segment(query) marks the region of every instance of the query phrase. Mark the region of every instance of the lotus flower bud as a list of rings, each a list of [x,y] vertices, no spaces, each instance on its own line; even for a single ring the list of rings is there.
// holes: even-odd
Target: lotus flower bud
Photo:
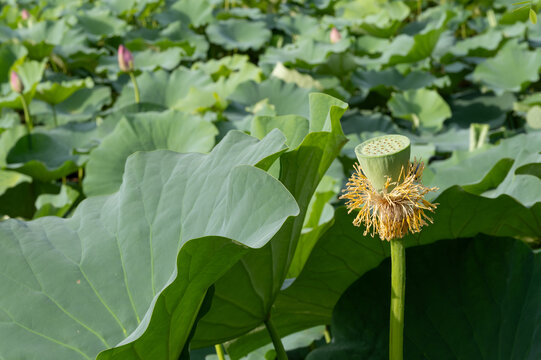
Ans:
[[[129,72],[133,70],[134,68],[133,60],[133,56],[131,52],[123,45],[120,45],[118,49],[118,61],[120,70],[124,72]]]
[[[388,176],[394,181],[398,181],[402,168],[407,170],[410,157],[410,141],[406,136],[398,135],[387,135],[385,136],[377,137],[364,142],[359,145],[355,148],[355,152],[361,167],[365,175],[377,191],[381,191],[384,187]],[[388,188],[391,190],[393,186]]]
[[[30,15],[27,9],[23,9],[21,12],[21,16],[24,21],[25,19],[25,21],[29,19]]]
[[[10,78],[10,84],[13,91],[17,93],[21,94],[24,88],[19,76],[15,71],[11,71]]]
[[[335,43],[339,42],[341,39],[341,35],[339,31],[334,27],[331,29],[330,36],[330,42],[334,44]]]

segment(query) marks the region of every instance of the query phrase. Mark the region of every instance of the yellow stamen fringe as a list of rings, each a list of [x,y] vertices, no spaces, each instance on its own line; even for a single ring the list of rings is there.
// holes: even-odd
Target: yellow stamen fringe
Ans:
[[[409,169],[406,175],[403,167],[397,182],[393,182],[388,176],[384,189],[380,192],[376,191],[357,163],[354,167],[355,171],[347,183],[347,187],[340,199],[348,199],[346,205],[350,214],[355,208],[360,210],[353,223],[356,227],[364,223],[366,227],[364,235],[370,232],[372,237],[377,233],[382,240],[400,239],[409,232],[414,233],[420,232],[422,226],[428,225],[427,221],[433,223],[432,219],[424,213],[424,209],[433,212],[438,204],[433,204],[423,198],[428,192],[437,190],[437,187],[428,188],[421,183],[421,179],[424,168],[424,163],[415,161],[408,165]],[[389,192],[389,186],[396,186]]]

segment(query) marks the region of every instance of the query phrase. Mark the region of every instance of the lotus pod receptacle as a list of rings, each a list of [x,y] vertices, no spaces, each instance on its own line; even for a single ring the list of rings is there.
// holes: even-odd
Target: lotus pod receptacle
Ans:
[[[411,149],[410,141],[406,136],[400,135],[386,135],[373,138],[362,143],[355,148],[355,152],[363,172],[374,188],[378,191],[384,190],[388,177],[393,181],[397,181],[402,171],[407,170],[410,157]],[[391,190],[395,187],[391,185],[386,190]]]

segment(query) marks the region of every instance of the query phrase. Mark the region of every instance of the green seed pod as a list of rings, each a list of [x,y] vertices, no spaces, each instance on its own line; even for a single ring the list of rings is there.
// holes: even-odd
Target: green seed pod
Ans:
[[[373,138],[362,143],[355,148],[355,152],[363,172],[373,186],[377,191],[381,191],[384,187],[386,180],[386,176],[391,177],[393,182],[398,180],[402,167],[407,170],[411,152],[410,141],[406,136],[398,135],[387,135]],[[392,190],[393,186],[388,189]]]

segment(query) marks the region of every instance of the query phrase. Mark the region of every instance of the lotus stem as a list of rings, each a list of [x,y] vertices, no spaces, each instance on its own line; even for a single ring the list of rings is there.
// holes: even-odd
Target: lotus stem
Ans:
[[[329,329],[328,325],[325,326],[324,334],[325,340],[327,344],[331,342],[332,340],[332,339]]]
[[[216,353],[219,360],[225,360],[225,357],[223,349],[221,344],[216,344],[215,347]]]
[[[286,360],[288,359],[287,354],[284,347],[280,337],[277,332],[270,319],[269,317],[265,322],[264,321],[267,330],[271,338],[277,355],[276,359],[279,360]]]
[[[403,338],[404,320],[405,298],[406,262],[404,241],[398,239],[390,240],[391,252],[391,294],[390,317],[389,350],[389,360],[403,360]]]
[[[140,102],[140,96],[139,89],[137,84],[136,79],[133,73],[133,71],[130,71],[129,73],[132,83],[134,87],[135,100],[138,105]]]
[[[32,147],[32,143],[31,132],[33,128],[33,125],[32,120],[29,111],[28,105],[25,98],[23,94],[21,92],[20,97],[23,108],[24,115],[25,121],[27,127],[28,135],[28,144],[30,150]]]
[[[20,97],[23,108],[24,116],[26,125],[27,125],[28,130],[29,134],[31,132],[33,128],[33,124],[30,115],[28,105],[25,98],[24,97],[22,93],[20,96]]]

